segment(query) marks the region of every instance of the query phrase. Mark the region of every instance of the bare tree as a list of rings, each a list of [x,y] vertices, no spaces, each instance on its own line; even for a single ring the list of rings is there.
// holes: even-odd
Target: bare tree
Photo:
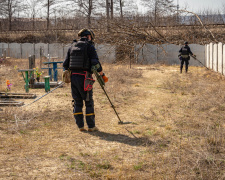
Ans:
[[[174,8],[177,7],[173,4],[173,0],[145,0],[141,0],[143,5],[150,10],[147,12],[153,16],[154,25],[156,26],[160,24],[160,18],[164,16],[168,16],[170,13],[174,12]]]
[[[120,17],[123,18],[123,1],[121,0],[119,0],[120,6]]]
[[[55,7],[60,3],[62,2],[59,0],[43,0],[39,2],[44,4],[41,5],[46,8],[47,8],[47,14],[46,18],[47,22],[47,30],[49,30],[50,26],[50,15],[56,10],[54,9],[58,7]]]
[[[40,1],[38,0],[29,0],[29,1],[27,0],[27,5],[29,10],[28,15],[29,13],[29,17],[30,15],[32,19],[32,29],[35,30],[35,20],[39,10],[40,10],[40,6],[38,5],[40,5]]]
[[[80,13],[85,15],[87,18],[87,24],[89,28],[91,25],[91,19],[93,12],[93,10],[95,6],[93,2],[93,0],[71,0],[68,2],[73,3],[72,6],[73,8],[74,6],[73,10],[74,8],[77,12],[81,12]],[[96,1],[95,5],[97,3]]]
[[[0,2],[1,8],[0,8],[2,16],[6,17],[8,20],[8,30],[12,31],[12,20],[14,15],[18,12],[20,12],[20,11],[25,9],[27,7],[19,0],[1,0]]]
[[[114,15],[113,12],[114,14],[113,7],[114,9],[114,4],[113,0],[111,0],[110,8],[111,12],[111,18],[112,20]]]

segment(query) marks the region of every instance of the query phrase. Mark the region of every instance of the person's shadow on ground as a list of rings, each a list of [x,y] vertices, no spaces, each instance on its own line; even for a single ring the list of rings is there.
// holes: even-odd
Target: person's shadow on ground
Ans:
[[[147,146],[152,144],[152,140],[151,142],[147,137],[130,137],[126,135],[120,134],[113,134],[100,131],[92,132],[85,131],[87,132],[85,133],[89,133],[89,134],[100,138],[107,141],[116,141],[120,143],[127,144],[133,146]]]

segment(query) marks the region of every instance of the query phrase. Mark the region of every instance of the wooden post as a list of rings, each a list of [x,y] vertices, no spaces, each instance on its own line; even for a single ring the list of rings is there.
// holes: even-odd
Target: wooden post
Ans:
[[[6,49],[4,49],[3,54],[4,61],[6,58]]]
[[[31,69],[35,68],[35,55],[31,55],[33,56],[29,56],[29,69]],[[32,74],[30,75],[29,73],[29,76],[31,77],[30,80],[31,87],[34,83],[34,73],[30,72]]]
[[[35,68],[35,55],[30,55],[29,58],[29,69],[31,69]]]
[[[44,52],[43,48],[40,46],[40,70],[42,67],[42,60]]]

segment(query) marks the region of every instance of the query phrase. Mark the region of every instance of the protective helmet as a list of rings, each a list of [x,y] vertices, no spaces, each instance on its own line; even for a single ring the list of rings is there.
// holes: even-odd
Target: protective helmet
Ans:
[[[183,44],[187,45],[189,43],[187,41]]]
[[[78,32],[78,36],[82,36],[81,37],[88,35],[91,35],[92,40],[94,40],[95,36],[92,30],[88,29],[82,29]]]

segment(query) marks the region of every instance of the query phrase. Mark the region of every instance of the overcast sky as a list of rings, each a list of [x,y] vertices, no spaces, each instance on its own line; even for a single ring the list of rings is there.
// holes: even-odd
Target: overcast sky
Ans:
[[[179,4],[181,10],[182,9],[186,8],[186,10],[191,11],[197,13],[204,10],[210,10],[214,12],[218,10],[223,13],[225,14],[225,0],[175,0],[173,1],[175,5]],[[136,0],[138,7],[138,11],[140,12],[144,12],[145,7],[140,6],[140,1],[142,0]]]
[[[179,5],[181,10],[186,8],[186,10],[196,13],[202,12],[204,10],[209,10],[213,12],[211,13],[216,13],[219,9],[220,13],[221,13],[225,14],[225,0],[173,0],[173,1],[176,6],[178,2]],[[134,14],[138,12],[138,13],[142,14],[146,13],[146,8],[140,4],[142,0],[125,0],[125,6],[123,10],[129,12],[133,12]],[[42,8],[42,10],[39,9],[38,12],[39,12],[43,12],[41,14],[39,13],[38,14],[37,16],[44,17],[46,16],[46,8]],[[66,7],[64,6],[66,1],[65,0],[62,6],[62,9]],[[100,10],[104,13],[105,13],[105,9],[103,8]],[[28,2],[33,0],[21,0]],[[105,2],[105,0],[101,0],[104,2]],[[120,12],[118,11],[117,11],[118,14]],[[117,4],[118,6],[118,2],[117,0]],[[31,16],[30,14],[27,16]],[[47,0],[44,1],[47,2]],[[149,0],[150,3],[151,0]],[[114,11],[115,12],[116,14],[116,11]]]
[[[180,8],[187,6],[187,10],[189,10],[193,12],[198,12],[200,9],[201,11],[205,9],[216,10],[225,11],[225,8],[222,7],[225,6],[225,0],[174,0],[174,4],[175,2],[177,5],[177,1],[179,2],[180,6]]]

